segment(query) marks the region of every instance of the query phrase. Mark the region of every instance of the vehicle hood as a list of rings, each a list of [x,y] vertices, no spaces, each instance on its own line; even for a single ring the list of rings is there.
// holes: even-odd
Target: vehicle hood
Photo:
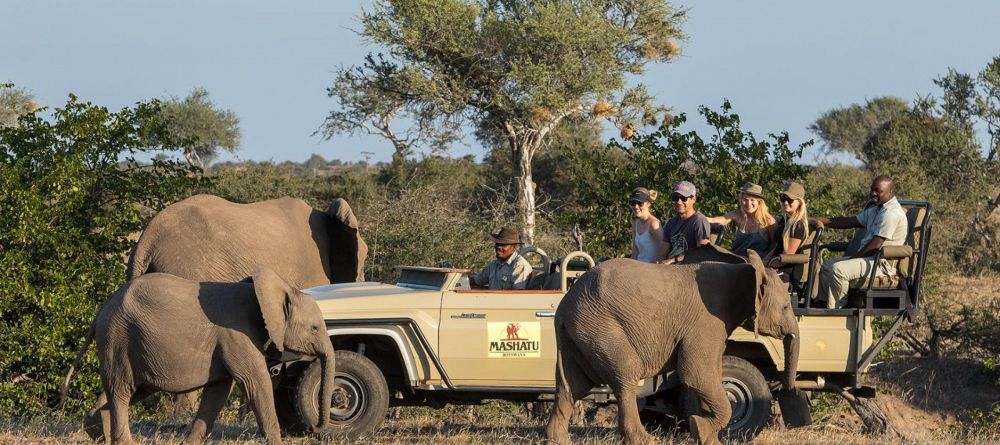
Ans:
[[[335,299],[380,296],[419,293],[426,293],[428,290],[415,289],[379,282],[354,282],[350,283],[341,283],[319,286],[302,290],[303,292],[312,296],[318,301]]]

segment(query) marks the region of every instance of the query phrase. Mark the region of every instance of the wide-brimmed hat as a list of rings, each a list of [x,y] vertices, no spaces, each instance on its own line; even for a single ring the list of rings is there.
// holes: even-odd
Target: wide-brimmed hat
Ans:
[[[761,186],[757,184],[751,182],[747,182],[738,190],[740,194],[744,194],[758,198],[763,199],[763,190]]]
[[[489,235],[495,244],[522,244],[519,232],[515,229],[507,227],[501,227]]]
[[[790,198],[798,200],[804,200],[805,191],[803,186],[796,182],[789,182],[785,184],[784,190],[782,194]]]
[[[672,194],[676,194],[688,198],[697,194],[697,190],[694,184],[688,181],[679,181],[675,186],[673,190]]]

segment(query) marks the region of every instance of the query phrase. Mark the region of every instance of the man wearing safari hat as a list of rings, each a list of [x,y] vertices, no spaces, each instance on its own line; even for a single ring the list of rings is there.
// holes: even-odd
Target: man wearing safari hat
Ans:
[[[472,277],[472,285],[486,286],[491,290],[516,290],[525,289],[529,279],[532,268],[531,264],[516,252],[521,243],[519,232],[513,228],[503,227],[490,234],[495,249],[496,259],[478,274]]]
[[[659,261],[660,264],[672,264],[682,262],[686,252],[699,246],[709,244],[710,230],[710,224],[704,214],[695,210],[695,206],[697,190],[690,181],[680,181],[675,187],[669,198],[675,207],[676,214],[668,220],[663,227],[664,239],[669,245],[668,253],[666,259]]]

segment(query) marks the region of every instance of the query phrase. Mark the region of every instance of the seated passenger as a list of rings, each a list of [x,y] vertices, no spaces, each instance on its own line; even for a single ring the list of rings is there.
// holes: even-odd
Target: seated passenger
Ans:
[[[528,283],[532,269],[531,264],[516,252],[521,244],[519,232],[511,228],[504,227],[489,235],[494,243],[496,258],[481,272],[471,277],[470,284],[475,287],[487,287],[491,290],[518,290],[525,289]]]
[[[818,300],[825,302],[827,308],[844,307],[850,281],[863,277],[867,277],[875,266],[873,257],[883,245],[887,246],[904,245],[907,232],[907,221],[905,213],[895,197],[894,183],[888,176],[880,175],[873,180],[870,189],[870,206],[856,216],[847,216],[828,219],[820,217],[816,218],[827,227],[843,229],[848,228],[863,228],[863,234],[860,239],[861,248],[851,256],[836,258],[826,261],[821,267]],[[876,269],[876,274],[882,276],[890,276],[896,273],[894,264],[882,258]]]
[[[651,205],[658,195],[657,191],[639,187],[632,192],[629,203],[632,214],[632,243],[631,258],[644,262],[654,263],[665,258],[667,245],[663,238],[661,221],[651,213]]]
[[[691,182],[681,181],[675,187],[670,197],[675,206],[676,215],[670,218],[663,227],[664,239],[668,244],[666,259],[659,261],[660,264],[672,264],[682,262],[687,251],[699,246],[709,244],[710,230],[710,224],[705,216],[694,208],[697,190]]]
[[[795,254],[809,233],[807,209],[804,199],[804,187],[796,182],[790,182],[785,185],[784,191],[780,196],[783,212],[774,225],[768,227],[764,230],[765,236],[770,242],[767,254],[764,258],[764,263],[773,268],[779,269],[786,266],[780,259],[780,254]]]
[[[707,218],[709,223],[727,225],[732,223],[736,226],[735,236],[730,251],[742,256],[746,256],[748,250],[754,250],[762,257],[766,255],[769,242],[761,232],[762,229],[775,224],[775,218],[770,214],[762,195],[762,186],[747,181],[739,191],[739,209],[728,212],[721,216]]]

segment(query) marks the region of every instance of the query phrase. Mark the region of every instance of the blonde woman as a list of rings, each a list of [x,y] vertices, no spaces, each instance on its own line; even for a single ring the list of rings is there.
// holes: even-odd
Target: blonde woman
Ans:
[[[806,205],[804,198],[804,187],[795,181],[786,184],[783,192],[780,197],[784,214],[779,216],[776,223],[765,231],[772,247],[769,254],[764,263],[773,268],[781,268],[787,266],[780,261],[780,254],[795,254],[808,235],[808,217]]]
[[[740,255],[746,255],[748,250],[753,250],[762,256],[766,255],[769,242],[760,231],[763,229],[776,223],[775,218],[771,215],[763,198],[763,191],[761,186],[748,181],[739,191],[739,209],[728,212],[721,216],[707,218],[709,223],[727,225],[734,224],[736,229],[733,243],[730,250]]]
[[[629,203],[632,215],[632,241],[631,258],[645,262],[654,263],[665,258],[667,246],[663,239],[661,221],[651,213],[651,205],[658,195],[657,191],[639,187],[632,191]]]

